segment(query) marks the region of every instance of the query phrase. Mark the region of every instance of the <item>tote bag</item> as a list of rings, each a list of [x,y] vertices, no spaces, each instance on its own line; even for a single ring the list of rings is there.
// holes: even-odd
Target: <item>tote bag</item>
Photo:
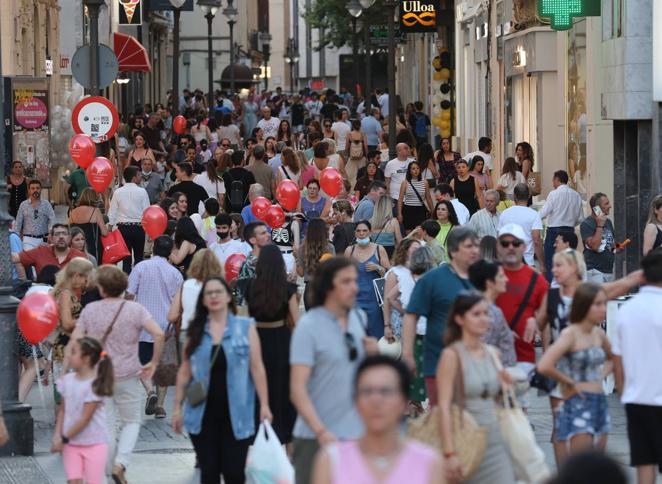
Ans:
[[[102,264],[114,264],[131,255],[121,233],[118,229],[110,232],[107,236],[102,236],[101,241],[103,250],[102,257]]]

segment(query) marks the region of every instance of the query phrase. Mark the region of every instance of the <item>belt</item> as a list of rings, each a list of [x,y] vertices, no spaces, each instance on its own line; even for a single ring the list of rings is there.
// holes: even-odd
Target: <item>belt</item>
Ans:
[[[285,325],[285,321],[283,320],[278,320],[280,321],[268,322],[257,322],[256,325],[257,328],[266,329],[274,329],[282,327],[286,326]]]
[[[121,225],[136,226],[140,226],[143,224],[140,222],[118,222],[117,225]]]
[[[292,254],[293,252],[293,250],[285,250],[281,249],[281,253],[284,254]]]
[[[29,237],[34,238],[43,239],[43,238],[48,236],[48,233],[40,235],[35,235],[23,234],[24,237]]]

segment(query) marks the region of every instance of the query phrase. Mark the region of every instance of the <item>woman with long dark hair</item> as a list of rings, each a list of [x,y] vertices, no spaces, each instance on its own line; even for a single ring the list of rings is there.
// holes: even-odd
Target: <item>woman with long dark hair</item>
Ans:
[[[195,176],[193,182],[201,186],[206,190],[208,197],[217,199],[221,207],[224,205],[224,201],[226,190],[224,180],[222,176],[223,172],[228,168],[231,161],[230,155],[222,152],[218,147],[214,152],[214,157],[207,162],[206,167],[206,171]]]
[[[200,250],[206,248],[206,242],[200,235],[194,223],[188,216],[179,219],[176,226],[174,238],[175,246],[169,259],[171,263],[180,268],[183,273],[187,272],[195,253]]]
[[[451,138],[441,138],[441,150],[437,151],[435,155],[435,160],[438,166],[439,176],[439,183],[449,183],[457,173],[455,166],[456,162],[461,158],[461,154],[452,150]]]
[[[501,390],[503,384],[511,384],[511,380],[506,372],[497,367],[498,349],[482,343],[481,338],[488,330],[490,326],[488,303],[480,293],[472,291],[458,294],[450,310],[444,338],[444,349],[438,364],[436,374],[440,419],[441,440],[445,458],[444,467],[448,481],[459,481],[478,484],[486,482],[502,484],[509,484],[516,481],[510,457],[499,428],[496,412],[497,406],[495,399]],[[456,394],[459,379],[463,380],[464,407],[474,418],[479,426],[487,429],[487,444],[481,464],[471,476],[462,476],[462,467],[457,455],[452,428],[451,403],[462,397]]]
[[[218,131],[219,142],[224,139],[228,139],[233,146],[237,147],[241,147],[242,143],[241,137],[240,130],[238,126],[232,122],[232,115],[229,113],[225,113],[222,118],[220,127]]]
[[[417,147],[417,160],[422,170],[422,177],[427,181],[430,188],[436,186],[437,180],[439,177],[439,173],[437,165],[435,161],[434,151],[432,147],[429,143],[423,143]]]
[[[276,141],[284,141],[288,147],[292,147],[292,134],[290,124],[287,119],[281,119],[277,132]]]
[[[436,237],[437,240],[442,247],[446,250],[446,241],[451,230],[460,225],[454,208],[451,202],[446,200],[441,200],[436,205],[432,216],[439,224],[440,230]]]
[[[526,179],[533,169],[534,163],[534,155],[532,146],[527,142],[521,142],[516,145],[516,160],[518,167],[525,179]]]
[[[262,356],[267,376],[269,400],[269,406],[273,414],[272,425],[283,445],[292,441],[292,431],[296,418],[296,412],[289,398],[290,378],[289,353],[291,331],[299,316],[298,286],[288,281],[284,260],[277,246],[268,244],[260,252],[256,266],[256,278],[250,280],[245,291],[249,315],[257,321],[256,325],[261,344]]]
[[[296,269],[299,276],[304,278],[305,287],[304,294],[304,304],[307,310],[310,306],[310,301],[309,299],[311,287],[308,283],[311,281],[316,269],[320,262],[321,257],[325,254],[335,255],[335,251],[334,246],[328,241],[328,233],[325,221],[320,218],[313,218],[308,222],[306,236],[296,255]]]
[[[512,200],[514,196],[514,187],[518,184],[527,182],[526,180],[520,171],[516,160],[512,157],[507,157],[502,168],[502,174],[495,189],[504,191],[508,199]]]
[[[167,216],[168,220],[177,221],[181,218],[181,214],[177,206],[177,201],[172,198],[166,197],[160,201],[159,205],[165,212]]]
[[[450,184],[454,191],[458,200],[466,206],[470,213],[472,215],[481,208],[484,207],[484,201],[483,194],[481,190],[479,180],[471,175],[469,171],[469,167],[467,163],[463,158],[456,162],[457,175],[451,180]]]
[[[212,277],[205,282],[200,292],[194,316],[189,325],[181,363],[177,376],[175,403],[172,425],[176,432],[181,433],[184,428],[189,432],[199,463],[202,483],[219,483],[221,474],[226,484],[239,484],[245,481],[244,471],[248,449],[255,431],[255,397],[256,391],[260,401],[259,414],[260,420],[273,418],[268,403],[267,377],[262,359],[260,340],[252,319],[236,316],[236,309],[229,286],[221,277]]]
[[[421,166],[417,161],[413,161],[408,165],[405,179],[401,184],[397,206],[398,222],[404,224],[405,232],[407,234],[417,227],[428,218],[429,208],[432,208],[432,200],[427,180],[422,175],[421,170]]]

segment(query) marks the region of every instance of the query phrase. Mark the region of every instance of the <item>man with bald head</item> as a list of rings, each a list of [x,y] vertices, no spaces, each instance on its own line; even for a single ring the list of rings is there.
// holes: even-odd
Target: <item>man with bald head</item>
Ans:
[[[385,176],[387,188],[387,192],[393,200],[394,206],[397,206],[397,201],[399,197],[400,189],[402,183],[405,179],[408,167],[412,160],[414,159],[410,157],[410,147],[405,143],[398,143],[396,146],[397,157],[389,161],[386,166],[385,172]]]
[[[267,105],[261,109],[262,120],[258,121],[257,126],[263,130],[264,134],[264,139],[271,137],[276,138],[280,121],[277,117],[273,117],[271,109]]]
[[[259,183],[254,183],[250,185],[248,193],[249,205],[247,205],[242,209],[241,214],[245,224],[246,225],[250,224],[248,223],[259,221],[259,219],[253,214],[252,209],[252,204],[255,199],[259,197],[265,197],[265,192],[264,187]]]

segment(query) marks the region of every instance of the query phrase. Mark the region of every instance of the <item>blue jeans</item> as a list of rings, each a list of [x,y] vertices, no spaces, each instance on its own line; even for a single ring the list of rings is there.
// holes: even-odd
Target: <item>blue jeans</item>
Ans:
[[[557,235],[562,232],[574,232],[574,227],[558,226],[560,227],[548,227],[546,233],[544,244],[544,260],[546,272],[546,278],[549,283],[552,279],[552,272],[551,274],[553,256],[554,254],[554,245]]]

